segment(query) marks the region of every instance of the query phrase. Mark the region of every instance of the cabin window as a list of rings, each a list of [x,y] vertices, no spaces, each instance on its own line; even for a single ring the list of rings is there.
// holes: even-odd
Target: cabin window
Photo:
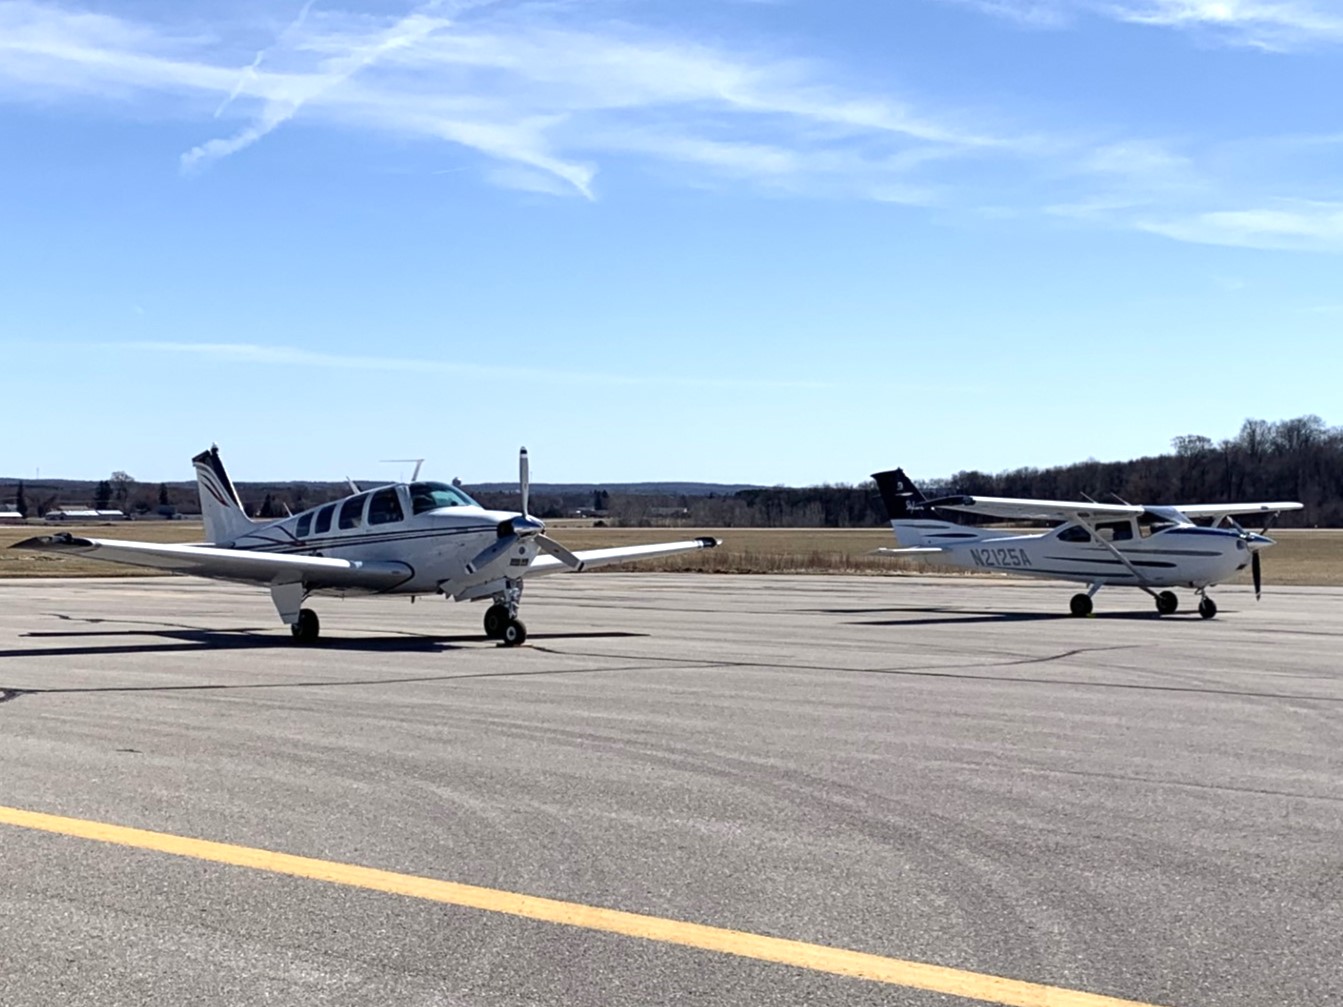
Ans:
[[[398,522],[404,519],[404,513],[396,489],[392,486],[373,493],[370,500],[367,521],[370,526]]]
[[[1128,521],[1117,521],[1096,525],[1096,533],[1102,539],[1108,541],[1121,541],[1133,539],[1132,523]]]
[[[470,497],[456,487],[447,484],[435,482],[418,482],[409,485],[413,513],[417,514],[427,511],[446,507],[465,506],[479,506]]]
[[[338,525],[340,530],[347,530],[355,528],[359,525],[367,495],[360,495],[346,500],[341,507]]]
[[[307,537],[310,532],[314,515],[313,512],[307,512],[300,516],[297,524],[296,533],[296,537],[301,539]]]
[[[322,508],[317,514],[315,526],[315,533],[319,535],[329,532],[332,523],[332,519],[335,508],[335,504],[329,504]]]
[[[1091,541],[1091,536],[1086,529],[1078,525],[1071,525],[1063,529],[1059,532],[1057,537],[1059,541],[1078,543],[1083,543]]]

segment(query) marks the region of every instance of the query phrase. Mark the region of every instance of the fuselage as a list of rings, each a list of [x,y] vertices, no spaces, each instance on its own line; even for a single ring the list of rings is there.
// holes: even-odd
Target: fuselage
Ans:
[[[472,560],[501,539],[500,525],[521,518],[518,513],[485,509],[456,487],[438,483],[392,484],[352,495],[268,524],[260,524],[228,543],[232,548],[273,553],[331,557],[355,561],[405,564],[407,579],[382,593],[407,594],[447,593],[455,595],[521,575],[538,553],[535,541],[518,536],[509,549],[468,572]]]
[[[1022,534],[1012,531],[979,529],[935,520],[898,520],[890,522],[901,546],[938,548],[939,552],[924,554],[929,562],[980,571],[994,571],[1090,584],[1201,588],[1226,581],[1251,564],[1253,550],[1273,543],[1268,538],[1227,529],[1199,527],[1185,522],[1160,528],[1137,520],[1111,521],[1098,524],[1095,531],[1107,544],[1098,543],[1089,529],[1075,522],[1041,533]]]

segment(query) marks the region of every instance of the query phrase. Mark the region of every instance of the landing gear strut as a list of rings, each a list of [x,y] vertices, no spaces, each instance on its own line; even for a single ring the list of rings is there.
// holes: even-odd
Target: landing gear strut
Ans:
[[[316,613],[310,609],[304,608],[299,611],[297,621],[291,625],[291,632],[297,643],[308,644],[315,642],[320,634],[320,621]]]
[[[527,632],[525,625],[516,617],[522,589],[522,580],[508,580],[504,591],[494,596],[494,602],[484,616],[484,628],[487,638],[498,640],[505,646],[511,647],[521,645],[526,640]]]

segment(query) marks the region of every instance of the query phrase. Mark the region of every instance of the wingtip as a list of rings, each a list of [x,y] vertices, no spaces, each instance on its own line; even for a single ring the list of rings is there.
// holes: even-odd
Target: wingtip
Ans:
[[[713,537],[700,537],[696,539],[702,549],[715,548],[721,545],[721,540]]]

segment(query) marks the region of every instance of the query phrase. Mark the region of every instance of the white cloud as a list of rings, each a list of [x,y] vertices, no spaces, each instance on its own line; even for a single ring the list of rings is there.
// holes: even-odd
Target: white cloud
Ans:
[[[515,170],[490,169],[488,177],[503,185],[539,190],[538,172],[591,199],[598,151],[693,164],[707,174],[776,184],[786,177],[794,191],[806,191],[809,177],[824,176],[823,191],[859,194],[881,185],[912,188],[907,177],[932,159],[987,148],[1012,148],[1013,140],[889,96],[845,89],[825,81],[825,67],[759,52],[739,52],[616,22],[573,23],[582,9],[563,4],[431,3],[395,20],[305,4],[293,21],[260,50],[233,38],[217,38],[25,0],[0,6],[0,93],[50,100],[53,95],[99,97],[112,93],[148,108],[171,99],[175,115],[210,112],[208,121],[243,118],[236,131],[204,140],[181,155],[182,167],[198,169],[242,151],[297,117],[326,125],[438,139],[468,147]]]
[[[112,344],[92,344],[92,348],[99,347],[160,355],[190,356],[212,360],[224,364],[245,364],[375,372],[408,372],[418,374],[442,374],[490,380],[531,381],[554,384],[645,385],[692,387],[800,389],[819,389],[831,386],[824,382],[780,379],[722,378],[709,377],[688,368],[684,374],[671,370],[654,376],[636,376],[594,371],[565,371],[510,365],[483,365],[450,360],[330,353],[274,344],[173,342],[169,341],[131,341]]]
[[[481,175],[489,184],[523,192],[594,199],[599,170],[634,163],[671,184],[750,187],[770,194],[869,200],[946,209],[984,206],[983,216],[1051,215],[1094,227],[1133,228],[1187,241],[1270,248],[1338,249],[1319,204],[1278,205],[1271,195],[1331,196],[1327,166],[1337,135],[1209,141],[1125,136],[1099,126],[1091,136],[983,124],[1012,121],[1002,110],[971,117],[940,112],[934,102],[843,84],[843,68],[768,52],[758,41],[735,47],[589,16],[588,4],[435,0],[394,18],[356,13],[305,1],[263,32],[254,25],[220,24],[208,35],[193,21],[135,21],[29,0],[0,1],[0,99],[128,104],[137,118],[197,122],[204,135],[179,157],[183,169],[205,170],[297,122],[362,138],[380,133],[455,145],[479,154]],[[1060,24],[1085,12],[1156,25],[1218,24],[1224,30],[1330,32],[1335,24],[1307,0],[963,0],[974,7],[1035,24]],[[186,19],[189,4],[155,7]]]
[[[1343,41],[1343,18],[1337,10],[1330,11],[1310,0],[1104,0],[1093,5],[1097,10],[1127,22],[1212,32],[1230,42],[1272,49],[1292,48],[1313,43],[1335,43]]]
[[[1144,221],[1139,224],[1141,229],[1183,241],[1256,248],[1304,251],[1343,252],[1343,203],[1284,201],[1277,205],[1232,211],[1223,210]]]
[[[1083,15],[1097,16],[1127,23],[1193,31],[1227,43],[1276,50],[1293,49],[1316,44],[1335,44],[1343,41],[1343,15],[1335,0],[942,0],[1034,27],[1057,28],[1076,24]]]

